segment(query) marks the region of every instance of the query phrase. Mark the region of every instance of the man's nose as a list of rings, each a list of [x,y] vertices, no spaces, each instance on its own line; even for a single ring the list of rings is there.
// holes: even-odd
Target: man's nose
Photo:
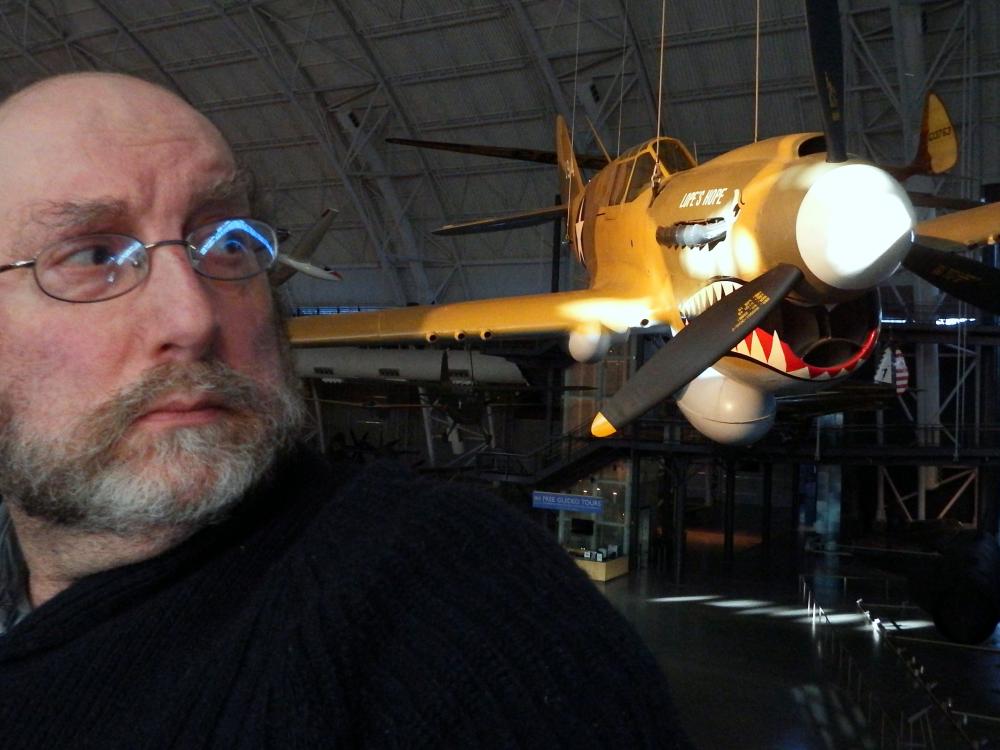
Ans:
[[[219,325],[215,298],[210,287],[211,282],[195,272],[189,260],[187,247],[179,242],[175,244],[162,243],[150,250],[150,272],[140,293],[145,314],[149,319],[142,321],[155,358],[165,361],[198,361],[214,347]]]

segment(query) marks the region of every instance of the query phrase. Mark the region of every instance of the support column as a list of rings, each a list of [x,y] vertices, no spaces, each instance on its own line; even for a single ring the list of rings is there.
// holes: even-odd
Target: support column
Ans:
[[[735,478],[736,466],[733,458],[727,458],[725,464],[724,528],[724,563],[727,569],[732,566],[734,559],[735,508]]]
[[[627,502],[626,520],[627,524],[623,551],[629,555],[629,569],[635,571],[640,569],[642,562],[642,554],[639,542],[640,497],[642,472],[641,467],[641,454],[633,447],[629,455],[629,473],[628,478],[629,484]]]
[[[673,500],[673,540],[672,551],[673,557],[672,564],[673,580],[674,584],[681,584],[683,577],[683,568],[686,544],[685,521],[685,511],[687,492],[687,475],[688,463],[686,459],[678,459],[674,465]]]
[[[794,537],[797,537],[799,530],[801,507],[801,496],[800,492],[801,474],[801,464],[795,462],[792,467],[792,485],[791,508],[790,529]]]
[[[761,518],[761,544],[765,553],[769,553],[771,544],[772,489],[773,483],[773,464],[769,462],[765,462],[762,467],[762,495]]]

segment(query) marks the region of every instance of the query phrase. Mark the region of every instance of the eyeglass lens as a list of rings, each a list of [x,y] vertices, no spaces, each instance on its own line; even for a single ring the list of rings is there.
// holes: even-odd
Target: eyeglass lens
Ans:
[[[36,277],[41,288],[51,296],[70,301],[97,301],[121,295],[139,285],[149,273],[149,251],[140,241],[124,235],[106,234],[70,239],[48,249],[38,257],[35,267]],[[238,280],[252,277],[267,270],[272,264],[277,253],[277,242],[274,230],[265,223],[249,219],[227,219],[198,228],[186,238],[189,259],[195,271],[209,278],[225,280]]]

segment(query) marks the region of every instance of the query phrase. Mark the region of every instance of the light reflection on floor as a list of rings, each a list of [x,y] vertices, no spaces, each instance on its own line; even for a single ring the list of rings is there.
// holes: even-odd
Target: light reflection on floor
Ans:
[[[875,747],[857,708],[844,695],[824,658],[821,635],[833,630],[859,652],[859,662],[881,651],[879,639],[886,636],[908,639],[908,649],[920,654],[961,704],[988,714],[1000,705],[1000,654],[990,663],[970,656],[942,646],[930,620],[916,607],[884,599],[893,587],[877,580],[864,591],[865,605],[885,630],[874,629],[849,593],[836,584],[826,586],[822,622],[817,615],[819,607],[804,606],[799,598],[793,565],[786,566],[783,575],[718,574],[699,567],[684,586],[672,586],[665,570],[645,570],[602,586],[609,598],[634,624],[667,672],[682,721],[696,747],[707,749],[732,747],[783,750]],[[873,664],[873,682],[888,684],[900,674],[894,658]],[[895,715],[911,715],[914,707],[902,698]]]

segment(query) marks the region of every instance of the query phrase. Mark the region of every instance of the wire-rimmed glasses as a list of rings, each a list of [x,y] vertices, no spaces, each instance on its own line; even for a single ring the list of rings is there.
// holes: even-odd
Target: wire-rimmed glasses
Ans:
[[[278,251],[277,231],[265,222],[247,218],[227,218],[199,227],[182,239],[143,243],[134,237],[118,234],[92,234],[64,240],[45,248],[34,258],[0,265],[0,273],[20,268],[32,267],[38,287],[50,297],[70,302],[97,302],[120,296],[138,287],[149,274],[150,263],[149,251],[160,246],[177,245],[185,247],[189,261],[197,273],[208,278],[227,281],[245,280],[267,271],[275,262]]]

